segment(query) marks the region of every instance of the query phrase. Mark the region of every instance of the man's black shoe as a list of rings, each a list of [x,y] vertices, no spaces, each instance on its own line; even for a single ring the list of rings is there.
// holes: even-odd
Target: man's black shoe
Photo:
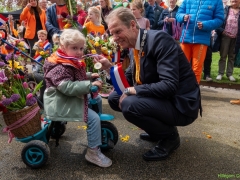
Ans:
[[[161,140],[158,143],[155,147],[147,152],[143,155],[143,159],[147,161],[157,161],[166,159],[172,152],[180,146],[180,139],[178,134],[175,134],[176,138],[173,139],[172,137]]]
[[[155,138],[154,138],[149,135],[150,134],[145,133],[141,133],[140,135],[140,139],[152,142],[156,142],[160,140]]]

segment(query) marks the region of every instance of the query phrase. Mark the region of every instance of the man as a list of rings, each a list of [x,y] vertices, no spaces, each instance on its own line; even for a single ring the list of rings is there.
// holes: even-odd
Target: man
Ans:
[[[151,27],[151,29],[155,30],[160,28],[158,26],[158,21],[161,14],[163,10],[163,8],[159,6],[155,0],[148,0],[148,2],[145,2],[144,7],[146,10],[149,6],[153,8],[154,14],[154,22]]]
[[[152,28],[152,27],[155,23],[155,15],[154,11],[152,7],[147,4],[149,3],[145,4],[147,3],[144,3],[144,9],[145,13],[144,11],[145,16],[144,17],[148,19],[150,22],[150,28]]]
[[[40,0],[39,3],[40,8],[42,8],[45,12],[47,10],[47,6],[48,4],[47,0]]]
[[[180,40],[181,44],[181,48],[182,48],[189,62],[191,61],[192,67],[198,82],[200,83],[203,66],[204,61],[206,54],[207,48],[210,44],[211,31],[220,27],[223,23],[224,18],[223,5],[222,1],[216,0],[184,0],[178,10],[176,17],[177,22],[185,24],[182,31],[182,35]]]
[[[143,157],[146,161],[161,160],[166,159],[172,151],[178,148],[180,144],[180,138],[176,126],[185,126],[192,123],[198,116],[199,109],[201,109],[200,90],[193,72],[185,56],[180,47],[173,38],[163,31],[148,30],[148,31],[140,29],[135,18],[130,9],[124,8],[118,8],[110,13],[106,20],[109,30],[113,37],[115,42],[119,44],[122,48],[134,48],[135,56],[125,74],[127,80],[131,87],[127,88],[122,95],[118,95],[115,91],[110,94],[108,101],[112,109],[123,113],[125,119],[147,132],[140,134],[140,138],[144,140],[154,141],[158,141],[157,145],[152,149],[145,153]],[[102,63],[103,69],[108,70],[112,65],[105,57],[101,57],[97,60]],[[138,53],[141,48],[142,52]]]
[[[47,9],[47,17],[46,28],[48,32],[48,37],[49,41],[52,41],[52,38],[53,34],[60,34],[62,30],[66,23],[67,22],[63,22],[64,19],[61,14],[64,12],[68,14],[68,10],[66,5],[65,0],[51,0],[52,5]]]

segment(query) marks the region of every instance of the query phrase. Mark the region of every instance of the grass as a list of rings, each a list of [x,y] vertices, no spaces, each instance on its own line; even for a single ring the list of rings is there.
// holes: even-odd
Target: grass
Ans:
[[[223,83],[240,84],[240,68],[234,68],[233,73],[233,75],[236,80],[236,82],[230,82],[227,77],[225,73],[221,81],[217,81],[216,78],[218,74],[218,64],[220,57],[219,53],[217,52],[218,53],[213,53],[212,56],[211,72],[211,76],[214,82]],[[202,81],[204,81],[203,78]],[[202,74],[203,76],[203,73]]]

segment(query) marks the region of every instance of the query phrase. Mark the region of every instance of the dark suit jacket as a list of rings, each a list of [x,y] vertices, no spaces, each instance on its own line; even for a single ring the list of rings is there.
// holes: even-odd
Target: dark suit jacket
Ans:
[[[143,47],[144,54],[141,58],[140,63],[140,77],[142,84],[135,86],[136,91],[138,96],[148,96],[155,97],[161,99],[169,99],[180,112],[185,115],[192,118],[196,119],[198,116],[199,109],[201,109],[201,104],[200,89],[195,76],[190,65],[185,56],[179,45],[175,42],[173,38],[165,32],[160,30],[149,30],[146,39],[144,49]],[[132,76],[135,72],[135,68],[130,68],[136,66],[134,65],[129,67],[126,71],[126,75],[128,82],[132,85],[134,84]],[[143,31],[142,29],[140,37],[142,42]]]

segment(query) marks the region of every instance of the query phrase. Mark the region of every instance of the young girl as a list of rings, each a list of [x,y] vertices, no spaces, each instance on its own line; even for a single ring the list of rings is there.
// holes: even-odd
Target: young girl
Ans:
[[[150,21],[146,18],[143,17],[144,9],[143,4],[141,0],[135,0],[131,3],[130,4],[130,8],[132,11],[132,12],[134,15],[141,29],[145,29],[150,30]]]
[[[101,21],[101,14],[100,10],[96,7],[90,7],[88,10],[88,15],[87,20],[90,21],[86,23],[85,22],[84,27],[86,27],[87,31],[88,34],[92,32],[94,32],[94,34],[96,34],[100,33],[100,35],[103,35],[105,32],[104,26],[101,23],[102,19]]]
[[[47,87],[44,93],[44,108],[46,111],[46,117],[54,121],[85,121],[88,127],[87,130],[88,148],[85,156],[86,160],[101,167],[107,167],[111,166],[112,162],[109,158],[102,154],[99,148],[101,144],[101,128],[99,115],[93,110],[88,108],[88,102],[87,95],[90,91],[91,86],[98,86],[100,90],[102,85],[102,81],[97,81],[91,82],[88,78],[85,71],[85,63],[78,61],[82,58],[85,42],[85,37],[78,30],[72,29],[65,29],[60,36],[60,44],[58,50],[45,60],[44,67],[44,75]],[[91,78],[98,78],[97,74],[92,74]],[[101,104],[101,97],[98,96],[99,107]]]

